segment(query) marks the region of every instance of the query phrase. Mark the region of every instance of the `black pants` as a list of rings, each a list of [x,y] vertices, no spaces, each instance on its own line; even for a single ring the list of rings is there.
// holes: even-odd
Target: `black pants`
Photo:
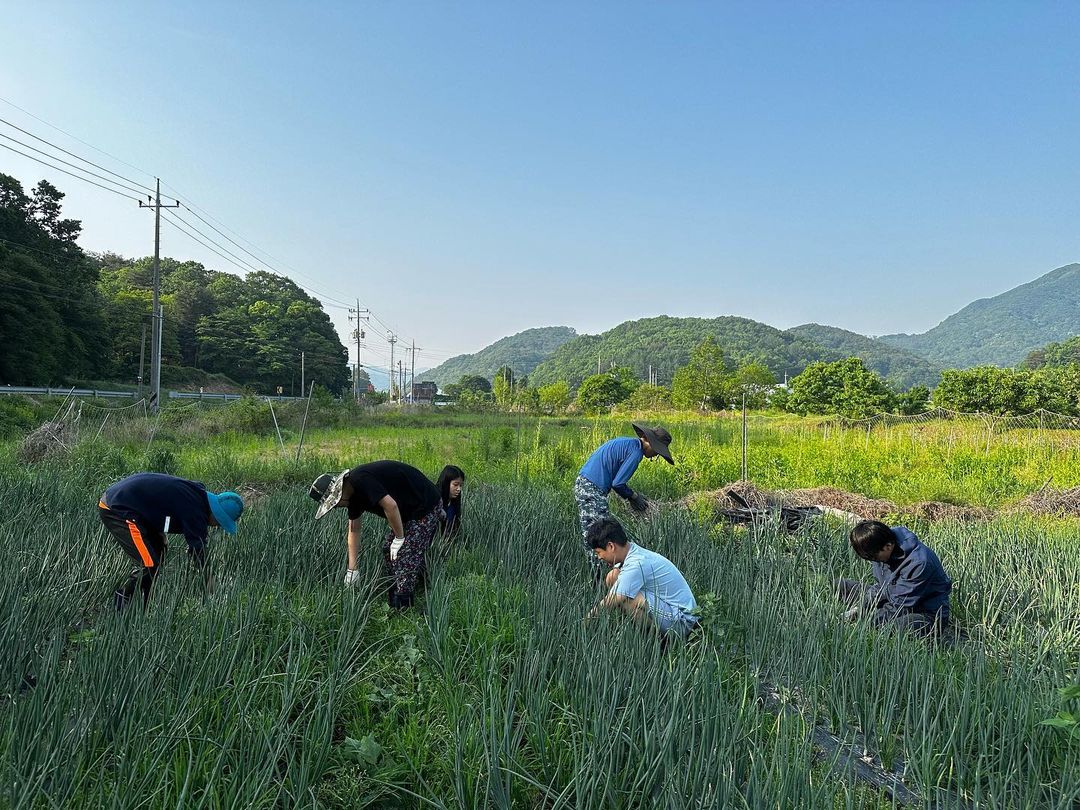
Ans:
[[[142,592],[144,606],[148,600],[153,583],[163,561],[166,549],[165,535],[161,532],[150,529],[138,515],[111,510],[103,502],[99,502],[99,516],[105,526],[124,551],[138,566],[114,593],[114,603],[117,610],[124,610],[137,589]]]
[[[839,579],[834,582],[838,598],[849,607],[863,606],[865,612],[873,612],[874,625],[883,626],[890,626],[896,629],[909,631],[921,636],[932,635],[939,632],[948,625],[948,615],[939,613],[927,613],[915,611],[899,612],[864,604],[866,594],[872,586],[862,582],[846,579]]]

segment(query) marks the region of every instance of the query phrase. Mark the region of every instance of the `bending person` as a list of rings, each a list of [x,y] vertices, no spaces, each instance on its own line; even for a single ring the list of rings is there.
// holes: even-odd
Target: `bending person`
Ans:
[[[643,512],[648,509],[648,501],[640,494],[631,489],[628,483],[643,458],[663,457],[669,464],[675,464],[668,448],[672,438],[669,432],[661,427],[650,428],[634,423],[633,428],[638,437],[621,437],[610,440],[593,452],[581,469],[574,485],[574,494],[578,508],[584,549],[593,565],[594,574],[600,573],[599,565],[586,538],[590,526],[597,521],[610,516],[608,493],[613,490],[636,511]]]
[[[588,618],[595,618],[601,609],[621,609],[647,627],[654,627],[663,635],[672,633],[684,638],[697,626],[698,620],[692,613],[697,607],[695,598],[685,578],[673,563],[665,557],[630,541],[618,520],[609,516],[593,523],[587,533],[587,540],[597,559],[615,567],[605,579],[611,590],[589,613]]]
[[[124,551],[139,567],[132,571],[128,579],[113,595],[116,610],[124,610],[138,588],[146,605],[151,589],[165,556],[168,534],[183,534],[187,543],[188,553],[197,569],[203,570],[208,588],[210,584],[209,572],[205,568],[207,534],[210,527],[219,525],[227,534],[235,534],[244,506],[242,497],[234,492],[211,493],[200,483],[160,473],[137,473],[110,486],[99,500],[98,511],[102,522]]]
[[[445,516],[442,522],[443,535],[448,539],[453,538],[459,532],[462,515],[462,494],[465,481],[465,472],[460,468],[453,465],[448,465],[443,468],[437,481],[436,486],[440,494],[441,501]]]
[[[867,520],[859,523],[850,531],[849,542],[857,556],[871,563],[875,585],[846,579],[837,580],[835,584],[839,598],[848,605],[847,618],[853,620],[864,614],[870,614],[876,626],[889,625],[925,636],[942,628],[950,621],[949,597],[953,585],[936,554],[904,526],[890,527],[880,522]]]
[[[385,460],[363,464],[334,476],[323,474],[314,481],[308,494],[320,503],[316,516],[317,520],[337,506],[348,507],[348,569],[344,579],[346,587],[359,583],[358,561],[361,542],[362,515],[366,512],[385,518],[390,529],[382,545],[384,570],[392,583],[388,594],[391,607],[404,608],[411,606],[418,581],[425,571],[427,552],[444,516],[438,490],[420,470],[396,461]]]

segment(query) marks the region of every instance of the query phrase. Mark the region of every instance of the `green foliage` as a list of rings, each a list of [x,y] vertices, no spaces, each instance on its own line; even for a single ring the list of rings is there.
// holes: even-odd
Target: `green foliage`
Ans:
[[[926,386],[916,385],[896,396],[895,403],[896,410],[902,415],[916,415],[928,411],[931,406],[931,392]]]
[[[941,371],[926,359],[884,341],[834,327],[812,323],[790,328],[787,332],[824,347],[829,355],[821,359],[833,361],[850,357],[858,357],[871,370],[882,376],[893,388],[903,391],[915,385],[931,387],[937,384]]]
[[[727,407],[730,394],[730,382],[727,365],[723,351],[712,335],[708,335],[693,351],[688,364],[676,371],[672,384],[672,401],[677,407],[687,410],[718,410]]]
[[[586,414],[595,414],[608,412],[615,405],[628,399],[637,386],[630,369],[616,368],[607,373],[594,375],[584,379],[578,389],[576,400],[577,407]]]
[[[569,385],[564,381],[559,381],[549,385],[541,386],[536,389],[537,393],[538,406],[544,413],[551,414],[564,412],[570,401],[570,392]]]
[[[732,404],[741,405],[744,395],[747,408],[752,409],[760,409],[766,407],[771,392],[777,383],[776,377],[762,364],[758,362],[752,362],[735,370],[731,376],[729,382]]]
[[[14,178],[0,174],[0,284],[19,287],[19,296],[0,296],[0,383],[44,385],[74,378],[136,381],[140,355],[150,336],[152,258],[130,261],[109,252],[89,259],[76,244],[80,223],[60,218],[61,192],[43,180],[29,196]],[[183,368],[194,368],[272,394],[278,385],[295,394],[298,385],[301,350],[306,353],[307,375],[337,393],[347,384],[346,355],[330,320],[319,303],[287,278],[264,272],[253,272],[244,279],[207,269],[197,262],[182,262],[166,257],[161,260],[162,347],[163,367],[175,369],[171,377],[184,377]]]
[[[425,378],[437,382],[444,391],[456,381],[460,384],[463,376],[491,379],[500,367],[511,365],[524,374],[531,374],[534,368],[554,351],[577,334],[572,328],[559,326],[530,329],[501,339],[478,352],[454,357],[425,373]]]
[[[901,334],[881,336],[880,340],[923,357],[942,367],[964,368],[987,364],[1011,366],[1020,362],[1031,352],[1053,341],[1065,340],[1080,333],[1080,312],[1074,303],[1080,299],[1080,264],[1070,264],[1054,270],[1037,279],[991,298],[977,300],[945,319],[942,323],[922,335]]]
[[[1080,414],[1080,366],[1070,365],[1063,367],[1046,366],[1035,370],[1004,368],[985,366],[962,370],[946,370],[933,394],[933,402],[938,407],[966,412],[983,412],[1001,415],[1025,414],[1041,408],[1067,414]]]
[[[0,173],[0,311],[0,383],[30,385],[61,383],[72,377],[100,377],[104,366],[101,348],[108,340],[97,283],[98,271],[75,242],[82,228],[78,221],[61,218],[61,203],[65,195],[43,179],[28,196],[14,177]]]
[[[532,382],[538,386],[565,379],[573,389],[596,370],[598,356],[603,366],[613,363],[630,368],[639,379],[646,379],[650,364],[663,380],[689,362],[694,349],[710,336],[721,346],[730,362],[741,366],[757,360],[778,376],[798,373],[810,362],[825,358],[824,349],[799,337],[749,319],[729,316],[710,319],[660,317],[624,322],[601,335],[580,335],[562,346],[532,372]]]
[[[621,404],[621,409],[629,411],[660,411],[670,409],[672,405],[672,392],[670,388],[658,385],[642,384]]]
[[[880,376],[871,371],[857,357],[830,363],[813,363],[791,381],[787,407],[795,413],[834,414],[850,418],[860,418],[891,410],[894,403],[894,395]]]
[[[1062,342],[1055,342],[1030,352],[1023,362],[1023,368],[1034,369],[1045,367],[1066,367],[1072,365],[1080,365],[1080,335],[1076,335]]]

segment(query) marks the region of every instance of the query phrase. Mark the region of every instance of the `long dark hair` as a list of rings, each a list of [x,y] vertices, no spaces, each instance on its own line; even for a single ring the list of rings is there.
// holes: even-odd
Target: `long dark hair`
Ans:
[[[454,465],[448,465],[443,468],[438,478],[436,486],[440,493],[443,506],[449,505],[450,501],[450,485],[452,481],[460,479],[463,483],[466,476],[462,469]]]

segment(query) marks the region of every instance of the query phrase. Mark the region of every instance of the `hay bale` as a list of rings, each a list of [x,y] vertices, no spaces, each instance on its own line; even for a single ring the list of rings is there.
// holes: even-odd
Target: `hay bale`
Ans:
[[[1019,510],[1028,512],[1036,515],[1056,517],[1075,517],[1080,516],[1080,487],[1068,489],[1060,489],[1044,488],[1024,498],[1017,506]]]
[[[897,505],[891,501],[870,498],[859,494],[849,492],[833,487],[818,487],[783,491],[778,494],[782,503],[787,506],[819,506],[854,514],[864,519],[875,520],[882,520],[888,515],[899,511]]]
[[[21,443],[17,452],[18,459],[25,463],[34,463],[42,461],[57,453],[67,450],[68,428],[63,422],[46,422],[26,436]]]

